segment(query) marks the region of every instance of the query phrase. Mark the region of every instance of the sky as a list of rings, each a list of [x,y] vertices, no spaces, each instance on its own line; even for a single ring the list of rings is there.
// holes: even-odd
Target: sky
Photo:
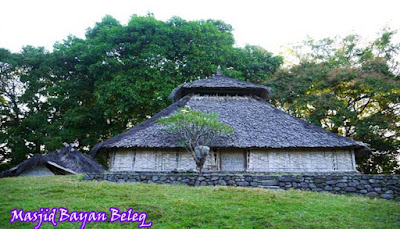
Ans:
[[[296,44],[304,40],[309,36],[315,39],[337,36],[344,36],[351,33],[359,34],[368,40],[372,40],[383,27],[389,26],[393,29],[400,29],[400,1],[396,0],[359,1],[355,0],[337,0],[333,1],[311,0],[281,0],[267,1],[249,0],[245,1],[205,0],[200,1],[180,0],[148,0],[144,1],[126,0],[93,1],[89,0],[2,0],[0,6],[0,47],[8,49],[14,52],[19,52],[24,45],[43,46],[50,51],[55,41],[61,41],[71,34],[83,38],[87,28],[92,26],[108,13],[123,24],[127,23],[131,15],[136,14],[142,17],[149,12],[154,14],[157,19],[165,21],[175,15],[187,20],[212,19],[220,19],[232,25],[237,46],[242,46],[246,44],[257,45],[277,54],[292,44]]]

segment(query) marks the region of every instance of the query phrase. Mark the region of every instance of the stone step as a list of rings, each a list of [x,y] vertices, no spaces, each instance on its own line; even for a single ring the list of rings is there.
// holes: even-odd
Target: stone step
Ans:
[[[281,188],[278,186],[258,186],[258,188],[262,188],[267,189],[277,190]]]
[[[261,180],[261,185],[264,186],[277,186],[279,185],[279,181],[277,180]]]

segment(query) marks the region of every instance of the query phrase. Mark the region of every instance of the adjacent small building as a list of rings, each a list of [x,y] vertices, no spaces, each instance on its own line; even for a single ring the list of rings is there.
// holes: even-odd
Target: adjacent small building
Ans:
[[[109,166],[111,171],[181,171],[194,170],[196,166],[193,158],[187,151],[180,146],[179,141],[165,131],[163,127],[155,121],[161,117],[168,116],[176,112],[182,107],[188,106],[192,109],[207,113],[212,112],[217,112],[221,122],[232,127],[235,132],[233,137],[219,139],[213,144],[203,170],[208,171],[283,172],[356,172],[355,156],[361,152],[370,150],[365,144],[333,133],[304,121],[276,108],[267,102],[270,91],[267,87],[244,82],[217,74],[213,77],[183,84],[172,91],[171,96],[173,103],[168,107],[146,121],[115,137],[98,144],[91,150],[93,154],[107,154],[109,159]]]
[[[70,145],[62,149],[51,153],[45,154],[36,154],[31,157],[18,165],[10,169],[0,173],[0,178],[6,177],[19,176],[37,176],[60,175],[82,174],[87,173],[96,173],[103,172],[104,168],[89,156],[80,152],[81,151],[74,150]]]

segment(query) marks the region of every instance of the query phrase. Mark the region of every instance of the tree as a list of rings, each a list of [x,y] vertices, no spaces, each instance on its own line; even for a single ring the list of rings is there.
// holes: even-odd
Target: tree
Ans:
[[[168,131],[177,137],[177,138],[186,149],[193,157],[196,163],[197,169],[200,173],[207,158],[208,152],[207,147],[220,137],[224,137],[232,135],[234,131],[230,126],[221,123],[218,119],[218,114],[214,112],[207,114],[198,111],[192,110],[188,107],[186,107],[170,116],[164,117],[157,120],[158,123],[166,126]]]
[[[316,125],[320,126],[340,135],[368,143],[373,152],[366,157],[357,157],[358,169],[365,173],[399,173],[400,169],[397,159],[400,148],[400,72],[396,57],[400,52],[399,45],[392,42],[395,32],[388,30],[384,30],[379,38],[365,46],[358,35],[350,35],[344,38],[326,39],[319,41],[308,40],[294,52],[299,58],[299,63],[277,72],[269,82],[275,92],[275,96],[271,100],[274,104],[296,116],[306,119]]]
[[[257,46],[250,45],[246,45],[245,47],[236,49],[231,61],[231,67],[228,67],[225,72],[228,75],[232,77],[258,84],[264,84],[280,67],[283,61],[283,58],[279,56],[275,56],[271,53],[261,47]]]
[[[219,65],[226,69],[226,75],[250,81],[263,82],[277,70],[282,62],[281,57],[275,56],[263,49],[255,47],[243,49],[234,47],[234,40],[231,26],[221,21],[211,20],[188,21],[175,17],[165,22],[157,20],[151,14],[143,17],[133,16],[127,25],[123,25],[111,16],[107,16],[86,31],[85,39],[69,36],[65,40],[55,43],[52,53],[41,48],[25,47],[23,53],[12,53],[0,49],[0,63],[4,63],[5,71],[1,72],[1,81],[10,86],[14,82],[23,86],[23,90],[18,90],[14,102],[0,92],[0,108],[2,124],[0,128],[0,146],[4,161],[10,166],[17,164],[33,153],[41,153],[50,152],[61,147],[63,142],[78,142],[81,151],[87,152],[98,142],[116,135],[152,116],[170,104],[169,95],[173,88],[183,83],[213,75]],[[253,59],[258,60],[256,66],[249,66]],[[249,71],[250,77],[243,77]]]
[[[24,148],[24,142],[15,134],[21,122],[22,115],[21,106],[19,103],[19,99],[25,87],[20,80],[18,74],[19,73],[17,65],[17,56],[4,49],[0,49],[0,94],[2,101],[0,108],[0,118],[1,122],[0,129],[0,163],[4,161],[12,156],[10,150],[7,146],[7,144],[13,144],[22,148]],[[20,159],[24,158],[24,155],[19,155]]]
[[[234,47],[234,40],[231,26],[221,21],[211,20],[189,21],[176,17],[164,22],[155,19],[152,15],[143,17],[133,16],[127,25],[122,25],[109,15],[87,31],[85,39],[70,37],[65,41],[56,45],[53,53],[54,67],[53,73],[54,87],[50,102],[56,106],[58,120],[56,126],[63,126],[62,130],[57,136],[63,134],[62,141],[72,142],[76,137],[88,149],[101,139],[103,140],[120,133],[150,117],[170,104],[169,95],[174,88],[182,83],[210,76],[214,74],[219,64],[229,70],[226,75],[241,78],[248,65],[234,61],[246,57],[250,53]],[[273,74],[282,62],[281,57],[276,57],[265,50],[260,49],[258,53],[265,53],[263,61],[271,68],[264,68],[265,78]],[[261,75],[261,70],[257,72]]]
[[[4,99],[4,103],[0,104],[0,118],[1,122],[0,131],[0,162],[5,161],[9,162],[8,167],[18,164],[28,156],[36,153],[40,153],[44,144],[44,138],[48,132],[46,131],[48,116],[48,107],[45,100],[47,83],[45,73],[48,73],[45,62],[47,54],[43,48],[35,48],[28,46],[23,49],[22,53],[17,54],[13,54],[4,49],[0,49],[0,95]]]

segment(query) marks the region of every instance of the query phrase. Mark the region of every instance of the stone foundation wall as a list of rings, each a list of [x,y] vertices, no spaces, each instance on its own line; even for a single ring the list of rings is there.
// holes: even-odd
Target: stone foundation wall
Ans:
[[[276,174],[248,173],[204,173],[200,174],[196,173],[179,173],[157,172],[108,172],[101,174],[87,174],[84,180],[90,180],[118,182],[135,182],[165,184],[176,184],[194,186],[225,186],[254,187],[272,189],[296,189],[308,191],[325,192],[340,194],[348,194],[389,199],[395,199],[400,200],[400,175],[364,175],[351,173],[313,174],[288,174],[284,175]]]

